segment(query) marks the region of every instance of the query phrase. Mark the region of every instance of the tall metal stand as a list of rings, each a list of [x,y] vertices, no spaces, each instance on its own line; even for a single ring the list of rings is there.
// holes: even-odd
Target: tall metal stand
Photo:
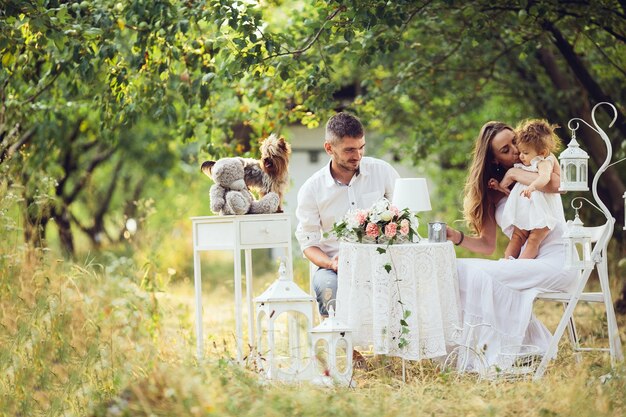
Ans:
[[[548,361],[555,356],[558,343],[566,327],[573,316],[573,312],[579,300],[585,285],[593,269],[597,269],[602,292],[602,297],[606,310],[609,341],[609,349],[612,365],[623,360],[623,353],[610,292],[607,263],[607,246],[613,234],[615,220],[607,207],[600,198],[597,191],[599,179],[609,166],[612,156],[612,146],[607,134],[599,126],[595,117],[595,110],[602,105],[608,105],[613,109],[614,117],[608,127],[612,127],[617,118],[617,110],[613,104],[606,102],[602,102],[595,105],[592,110],[591,115],[594,126],[579,118],[574,118],[569,121],[568,126],[574,133],[580,126],[581,122],[600,135],[604,142],[607,150],[607,157],[594,176],[592,183],[592,192],[596,205],[592,204],[606,217],[606,223],[602,233],[595,245],[591,255],[594,264],[581,270],[582,277],[579,281],[575,294],[567,303],[567,307],[564,316],[567,320],[562,319],[555,331],[554,336],[547,351],[542,360],[534,377],[535,380],[541,378],[547,366]],[[593,350],[591,349],[578,349],[582,350]]]

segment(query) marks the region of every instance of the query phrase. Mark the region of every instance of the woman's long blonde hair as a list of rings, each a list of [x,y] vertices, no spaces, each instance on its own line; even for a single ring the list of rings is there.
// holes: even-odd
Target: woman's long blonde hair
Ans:
[[[483,125],[475,143],[472,160],[464,190],[464,195],[463,208],[464,218],[472,230],[480,235],[483,229],[483,222],[486,210],[491,203],[488,199],[488,182],[490,178],[501,180],[504,173],[504,169],[495,163],[495,158],[493,153],[491,144],[494,137],[503,130],[509,130],[514,133],[513,128],[505,123],[494,121],[490,121]]]

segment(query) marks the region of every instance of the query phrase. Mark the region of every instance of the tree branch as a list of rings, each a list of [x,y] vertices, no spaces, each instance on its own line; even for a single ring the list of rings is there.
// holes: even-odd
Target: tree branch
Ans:
[[[551,22],[544,19],[541,23],[542,27],[553,35],[554,39],[554,43],[584,88],[596,102],[614,102],[610,96],[604,92],[599,84],[595,80],[589,72],[580,58],[558,28]],[[626,137],[626,125],[620,121],[617,126],[620,130]]]
[[[34,135],[36,129],[33,127],[23,134],[17,142],[8,147],[8,149],[3,147],[2,152],[0,156],[0,164],[9,159],[10,159],[17,150],[28,142]]]
[[[63,198],[67,205],[71,204],[82,190],[87,182],[88,179],[97,166],[110,158],[114,152],[116,148],[110,148],[94,156],[86,169],[83,174],[74,186],[72,190],[68,195]]]
[[[608,63],[620,72],[625,76],[626,76],[626,71],[621,67],[614,62],[613,61],[603,50],[587,33],[588,32],[583,32],[583,34],[597,49],[602,56],[606,59]]]
[[[109,184],[103,198],[100,199],[99,207],[95,214],[94,218],[96,219],[95,223],[102,222],[104,216],[108,210],[116,187],[121,169],[123,165],[123,159],[120,159],[115,167]]]
[[[73,149],[72,145],[78,137],[80,130],[80,124],[82,123],[82,119],[79,119],[75,125],[73,130],[68,138],[69,145],[65,151],[65,154],[63,160],[62,165],[64,172],[63,177],[59,178],[58,183],[56,189],[56,196],[63,196],[63,190],[65,186],[71,175],[76,168],[77,164],[72,151]]]
[[[37,99],[43,92],[50,88],[62,72],[58,71],[47,84],[34,94],[23,102],[22,104],[31,103]]]
[[[305,52],[312,47],[319,37],[323,31],[325,27],[326,23],[332,20],[341,12],[346,10],[346,6],[340,6],[330,15],[326,19],[318,31],[314,36],[305,46],[300,49],[293,51],[286,50],[288,52],[274,54],[264,58],[264,61],[275,58],[281,56],[289,55],[293,55],[298,56]]]

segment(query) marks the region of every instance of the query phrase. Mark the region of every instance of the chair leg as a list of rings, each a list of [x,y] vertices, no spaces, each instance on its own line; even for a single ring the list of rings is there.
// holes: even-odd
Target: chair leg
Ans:
[[[569,339],[571,343],[574,352],[574,356],[577,363],[581,363],[582,357],[580,350],[580,345],[578,336],[575,324],[573,312],[571,316],[567,326]],[[564,312],[567,308],[568,302],[563,302]]]
[[[611,365],[615,366],[616,362],[620,362],[624,360],[615,314],[612,299],[610,295],[610,290],[608,278],[608,269],[606,261],[606,254],[603,250],[602,257],[602,261],[597,264],[597,268],[605,305],[607,317],[607,322],[610,354],[611,358]]]
[[[556,356],[559,341],[562,337],[565,330],[569,323],[582,292],[588,280],[590,273],[593,268],[587,268],[582,271],[583,276],[578,281],[578,285],[574,292],[556,329],[550,341],[548,348],[539,365],[532,379],[536,381],[540,379],[546,371],[549,361]]]

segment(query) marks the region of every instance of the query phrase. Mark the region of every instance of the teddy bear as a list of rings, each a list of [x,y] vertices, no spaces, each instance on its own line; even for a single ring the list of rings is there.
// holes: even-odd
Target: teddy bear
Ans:
[[[232,157],[234,158],[223,158],[216,161],[207,161],[202,164],[201,170],[213,180],[214,184],[210,190],[210,208],[215,214],[226,215],[258,214],[271,213],[277,213],[280,200],[278,194],[271,192],[267,194],[258,200],[255,200],[244,180],[244,169],[245,163],[242,158]]]

